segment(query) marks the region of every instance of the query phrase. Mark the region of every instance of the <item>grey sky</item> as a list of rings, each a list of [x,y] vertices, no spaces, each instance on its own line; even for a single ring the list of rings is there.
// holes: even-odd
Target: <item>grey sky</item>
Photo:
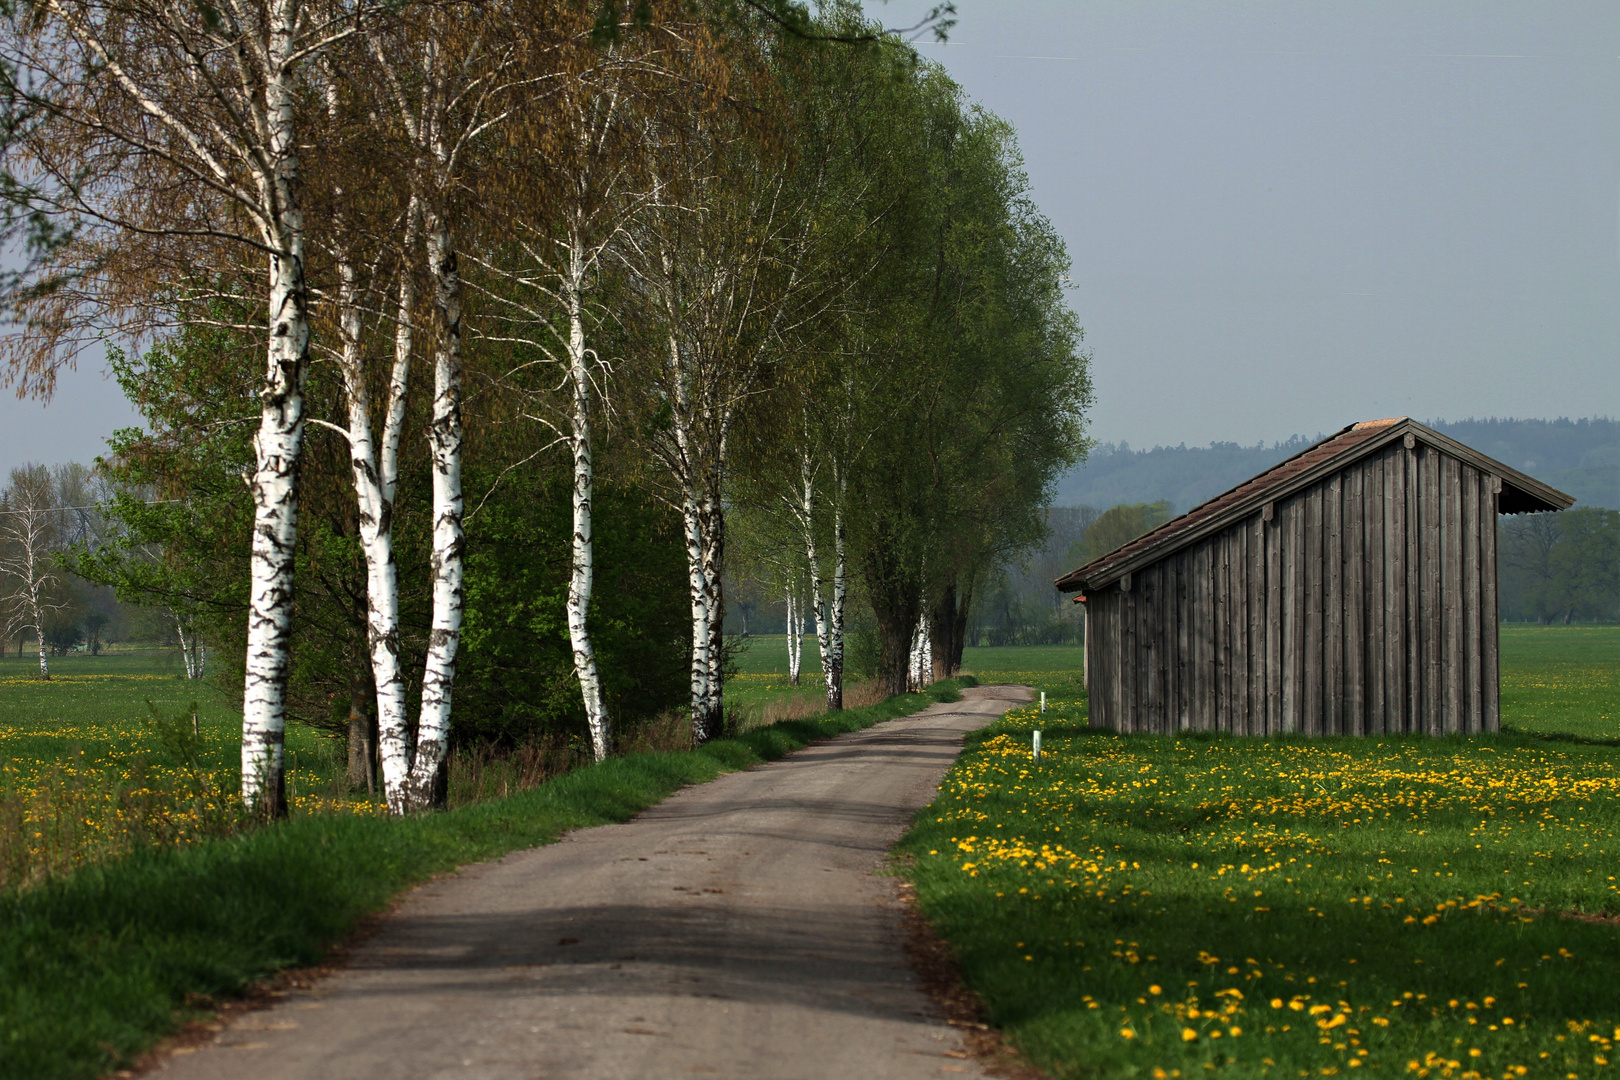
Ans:
[[[1620,408],[1620,4],[1608,3],[1236,3],[961,0],[950,46],[922,45],[980,102],[1016,125],[1037,201],[1066,239],[1075,265],[1073,301],[1095,355],[1094,435],[1137,445],[1269,440],[1334,428],[1353,420],[1409,413],[1418,417],[1612,415]],[[898,0],[868,7],[896,26],[928,4]]]
[[[1073,300],[1095,354],[1094,435],[1135,445],[1270,440],[1335,428],[1351,420],[1408,413],[1419,417],[1615,415],[1620,408],[1620,5],[1612,3],[1220,2],[963,0],[950,46],[924,45],[974,97],[1017,125],[1036,199],[1067,240],[1075,264]],[[86,363],[48,409],[0,394],[0,464],[93,458],[107,433],[134,418],[97,363]],[[905,24],[933,0],[898,0],[869,7],[892,24]]]

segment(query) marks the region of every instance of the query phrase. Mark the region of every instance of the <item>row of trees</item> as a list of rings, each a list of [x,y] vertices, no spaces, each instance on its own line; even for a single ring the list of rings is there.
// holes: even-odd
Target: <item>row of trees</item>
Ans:
[[[5,25],[13,227],[28,234],[35,263],[13,298],[12,372],[24,391],[48,393],[56,366],[96,334],[146,345],[113,354],[113,368],[148,424],[112,440],[118,535],[81,559],[80,572],[198,619],[243,656],[243,798],[269,814],[284,812],[281,737],[289,713],[332,724],[343,700],[356,742],[372,731],[388,804],[398,812],[433,804],[451,735],[452,693],[477,724],[563,719],[553,642],[567,642],[566,691],[597,759],[611,752],[614,719],[663,701],[672,654],[682,663],[695,741],[717,736],[724,720],[723,570],[735,523],[794,570],[821,643],[831,706],[840,704],[844,617],[856,576],[882,632],[884,680],[902,691],[919,641],[940,673],[956,665],[975,584],[1008,553],[1038,538],[1047,487],[1084,449],[1079,425],[1090,394],[1077,326],[1062,304],[1063,246],[1029,200],[1009,126],[964,102],[957,86],[847,6],[813,22],[791,5],[579,4],[567,0],[370,4],[53,0],[22,10]]]
[[[1572,620],[1620,622],[1620,511],[1583,507],[1555,513],[1524,515],[1501,520],[1499,565],[1501,577],[1499,608],[1503,620],[1569,624]]]

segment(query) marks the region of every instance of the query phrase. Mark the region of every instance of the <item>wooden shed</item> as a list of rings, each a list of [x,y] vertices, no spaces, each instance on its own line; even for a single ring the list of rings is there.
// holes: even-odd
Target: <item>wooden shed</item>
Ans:
[[[1085,657],[1092,723],[1126,732],[1226,731],[1235,734],[1357,735],[1474,733],[1499,730],[1496,515],[1565,509],[1570,497],[1405,417],[1353,424],[1231,490],[1057,580],[1056,586],[1086,604]]]

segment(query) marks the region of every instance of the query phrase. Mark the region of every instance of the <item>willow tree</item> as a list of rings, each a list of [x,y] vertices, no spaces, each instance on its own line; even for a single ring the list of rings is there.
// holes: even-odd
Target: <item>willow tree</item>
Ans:
[[[890,357],[907,376],[861,404],[869,441],[854,482],[856,548],[881,637],[883,679],[894,694],[959,665],[961,640],[976,580],[997,556],[1041,539],[1043,506],[1055,477],[1084,452],[1083,418],[1091,393],[1078,325],[1062,304],[1061,281],[1068,264],[1060,240],[1029,199],[1011,130],[1003,121],[963,103],[959,88],[932,66],[920,65],[913,83],[916,133],[904,198],[884,220],[889,254],[864,286],[871,312],[860,324],[863,347]]]

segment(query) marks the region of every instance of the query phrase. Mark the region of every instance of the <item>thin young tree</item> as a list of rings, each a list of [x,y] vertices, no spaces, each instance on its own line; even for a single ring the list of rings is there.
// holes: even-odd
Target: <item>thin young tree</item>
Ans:
[[[571,48],[555,53],[558,69],[545,107],[509,124],[522,166],[517,181],[503,192],[502,215],[510,241],[476,260],[488,284],[476,287],[487,302],[483,339],[518,348],[520,359],[500,380],[525,400],[524,415],[551,435],[523,464],[558,445],[566,447],[572,460],[572,564],[565,608],[576,675],[596,761],[605,760],[611,748],[612,730],[588,620],[596,573],[593,506],[596,482],[593,443],[598,417],[612,406],[607,393],[613,369],[594,344],[607,315],[602,295],[613,261],[613,251],[646,201],[647,154],[635,122],[647,109],[686,107],[690,83],[678,77],[669,56],[682,45],[670,26],[622,27],[611,42],[597,48],[580,25],[573,28]]]
[[[62,583],[54,559],[62,544],[65,522],[51,470],[44,465],[30,465],[12,470],[9,484],[0,494],[0,576],[12,586],[0,596],[0,613],[5,619],[4,637],[18,636],[24,631],[32,631],[38,646],[39,678],[47,681],[50,677],[45,631],[46,615],[65,606],[55,595]]]

